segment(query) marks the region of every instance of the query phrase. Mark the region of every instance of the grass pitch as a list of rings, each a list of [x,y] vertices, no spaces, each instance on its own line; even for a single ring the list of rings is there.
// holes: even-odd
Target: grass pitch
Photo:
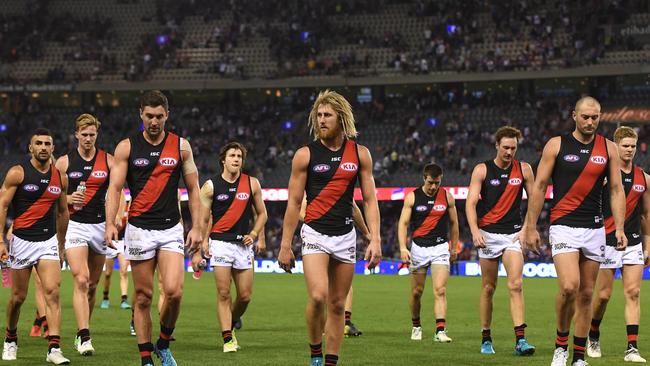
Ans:
[[[354,281],[355,291],[353,321],[364,333],[362,337],[345,339],[339,361],[342,365],[549,365],[553,353],[555,329],[554,298],[557,290],[556,279],[524,279],[528,327],[526,331],[528,341],[538,347],[536,355],[526,358],[513,356],[514,337],[504,279],[500,279],[495,300],[492,333],[496,355],[481,355],[478,305],[480,278],[452,277],[449,282],[447,327],[453,340],[451,344],[435,344],[432,339],[435,326],[431,285],[428,279],[421,315],[424,332],[423,341],[410,341],[411,322],[408,306],[409,278],[400,276],[357,276]],[[306,295],[304,280],[301,275],[256,274],[252,303],[244,318],[244,328],[236,334],[242,348],[238,353],[224,354],[216,314],[216,289],[211,273],[207,273],[197,282],[187,273],[181,315],[174,334],[177,340],[171,344],[178,365],[309,365],[309,351],[304,318]],[[70,272],[64,272],[62,288],[62,348],[72,364],[103,365],[140,365],[135,337],[129,335],[130,310],[119,310],[119,292],[117,276],[113,280],[111,309],[105,310],[95,308],[91,325],[92,339],[97,352],[93,357],[82,357],[72,349],[76,328],[71,302],[72,284]],[[619,279],[601,329],[603,358],[588,360],[591,365],[623,364],[623,354],[626,344],[622,291]],[[1,362],[7,365],[26,365],[45,364],[46,340],[28,337],[34,312],[32,291],[23,308],[19,326],[19,349],[17,362]],[[642,314],[639,344],[642,355],[650,356],[650,343],[645,335],[649,316]],[[10,290],[0,288],[0,303],[5,304]],[[644,280],[642,294],[649,290],[650,284]],[[156,337],[159,329],[154,325]],[[158,316],[154,313],[154,324]]]

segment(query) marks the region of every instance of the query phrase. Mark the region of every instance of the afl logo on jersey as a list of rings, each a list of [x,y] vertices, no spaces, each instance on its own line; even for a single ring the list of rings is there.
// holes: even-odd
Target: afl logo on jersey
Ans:
[[[227,194],[220,194],[215,198],[219,201],[224,201],[228,199],[229,197],[229,195]]]
[[[133,161],[133,164],[137,167],[145,167],[149,165],[149,160],[145,158],[138,158]]]
[[[246,200],[248,199],[250,195],[248,193],[244,192],[239,192],[241,193],[237,193],[236,198],[236,199],[241,200]]]
[[[602,165],[607,163],[607,159],[605,157],[601,156],[592,156],[590,159],[590,161],[596,164]]]
[[[498,179],[493,179],[489,181],[492,186],[496,186],[500,185],[500,180]]]
[[[520,178],[511,178],[513,179],[509,179],[508,183],[511,185],[521,185],[522,181]]]
[[[639,184],[634,184],[636,185],[633,185],[632,189],[635,191],[639,192],[643,192],[645,191],[645,187],[644,186]]]
[[[313,167],[312,170],[317,173],[322,173],[326,172],[330,170],[330,166],[326,164],[318,164]]]
[[[568,162],[576,162],[580,160],[580,157],[576,155],[572,154],[568,154],[563,157],[564,160]]]
[[[433,205],[433,210],[440,212],[444,211],[446,210],[446,206],[444,205],[435,205],[434,207]]]
[[[109,174],[105,171],[94,171],[91,175],[92,177],[97,178],[106,178],[108,175]]]
[[[354,163],[348,162],[340,165],[340,168],[346,171],[352,172],[357,171],[358,166]]]
[[[420,205],[415,207],[415,210],[419,212],[423,212],[427,210],[428,207],[425,205]]]
[[[84,173],[75,171],[73,172],[68,173],[68,177],[74,179],[80,178],[84,175],[82,174]]]
[[[34,192],[39,190],[39,186],[34,184],[27,184],[23,186],[23,188],[24,190],[30,192]]]
[[[55,195],[59,195],[61,192],[61,188],[57,186],[49,186],[47,189],[47,191]]]
[[[162,166],[169,167],[176,166],[177,164],[177,160],[173,158],[169,157],[165,158],[161,158],[158,163]]]

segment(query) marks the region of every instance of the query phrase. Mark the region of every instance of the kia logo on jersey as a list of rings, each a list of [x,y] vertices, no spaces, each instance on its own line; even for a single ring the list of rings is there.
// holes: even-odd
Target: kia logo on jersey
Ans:
[[[177,162],[177,160],[173,158],[169,157],[165,157],[167,158],[162,158],[159,160],[159,164],[162,166],[169,167],[176,166]]]
[[[318,164],[313,167],[313,171],[317,173],[322,173],[326,172],[330,170],[330,166],[326,164]]]
[[[633,185],[632,189],[638,192],[643,192],[645,191],[645,187],[644,186],[639,184],[634,184],[636,185]]]
[[[602,165],[607,163],[607,159],[605,157],[601,156],[592,156],[590,159],[590,161],[596,164]]]
[[[353,163],[349,162],[348,163],[344,163],[340,165],[340,168],[346,171],[352,172],[357,171],[357,165]]]
[[[425,205],[420,205],[415,207],[415,210],[419,212],[423,212],[427,210],[427,206]]]
[[[249,198],[249,194],[245,192],[244,192],[237,193],[236,198],[236,199],[241,200],[247,200]]]
[[[34,192],[39,190],[39,186],[34,184],[27,184],[23,186],[23,188],[24,190],[30,192]]]
[[[73,172],[68,173],[69,178],[75,179],[80,178],[84,175],[82,174],[84,173],[75,171]]]
[[[492,186],[496,186],[500,185],[500,180],[498,179],[493,179],[489,181]]]
[[[576,162],[580,160],[580,157],[576,155],[572,154],[568,154],[563,157],[565,161],[570,162]]]
[[[149,160],[145,158],[138,158],[133,161],[133,164],[138,167],[145,167],[149,165]]]
[[[520,185],[522,182],[523,181],[519,178],[513,178],[508,181],[508,183],[511,185]]]
[[[444,211],[446,210],[446,206],[444,205],[435,205],[434,207],[433,205],[433,210],[440,212]]]
[[[224,201],[228,199],[229,197],[229,195],[227,194],[220,194],[215,198],[219,201]]]
[[[48,192],[49,192],[55,195],[59,195],[61,192],[61,188],[57,186],[50,186],[47,188]]]
[[[91,175],[92,177],[97,178],[106,178],[108,175],[109,174],[105,171],[94,171]]]

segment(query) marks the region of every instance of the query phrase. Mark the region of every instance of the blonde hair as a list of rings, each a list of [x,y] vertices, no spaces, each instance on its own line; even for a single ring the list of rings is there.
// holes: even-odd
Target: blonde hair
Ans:
[[[320,134],[318,126],[318,108],[323,105],[330,105],[337,115],[337,119],[341,125],[344,134],[348,139],[352,139],[356,138],[357,134],[354,117],[350,103],[341,95],[335,91],[327,90],[320,92],[314,103],[309,116],[310,131],[314,136],[314,140],[318,140],[320,138]]]
[[[635,130],[630,127],[626,126],[622,126],[618,128],[617,128],[615,132],[614,133],[614,141],[615,143],[619,143],[623,138],[629,138],[638,139],[638,135]]]
[[[78,116],[75,123],[76,125],[76,131],[78,131],[86,127],[91,126],[95,126],[97,130],[99,130],[101,123],[97,118],[90,114],[86,113],[85,113]]]

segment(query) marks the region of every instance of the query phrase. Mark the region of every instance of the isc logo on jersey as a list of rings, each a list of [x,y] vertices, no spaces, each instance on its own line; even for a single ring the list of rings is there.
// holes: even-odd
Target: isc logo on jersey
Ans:
[[[568,154],[563,157],[564,160],[568,162],[576,162],[580,160],[580,157],[576,155],[572,154]]]
[[[434,207],[433,205],[433,210],[440,212],[444,211],[446,210],[446,206],[444,205],[435,205]]]
[[[511,185],[520,185],[522,184],[522,180],[519,178],[513,178],[508,181],[508,183]]]
[[[415,210],[419,212],[423,212],[427,210],[427,206],[425,205],[420,205],[415,207]]]
[[[94,171],[91,175],[92,177],[100,179],[102,178],[106,178],[108,175],[109,174],[105,171]]]
[[[607,159],[605,157],[601,156],[592,156],[590,159],[590,161],[596,164],[602,165],[607,163]]]
[[[138,158],[133,161],[133,164],[137,167],[145,167],[149,165],[149,160],[145,158]]]
[[[493,179],[489,181],[492,186],[496,186],[500,185],[500,180],[498,179]]]
[[[39,190],[39,186],[34,184],[27,184],[23,186],[23,188],[24,190],[30,192],[34,192]]]
[[[228,199],[229,197],[229,195],[225,194],[220,194],[215,198],[219,201],[224,201]]]
[[[237,193],[236,198],[236,199],[241,200],[246,200],[248,199],[250,195],[248,193],[244,192],[239,192],[241,193]]]
[[[330,170],[330,166],[326,164],[318,164],[313,167],[313,171],[317,173],[322,173],[326,172]]]
[[[643,192],[645,191],[645,187],[644,186],[639,184],[634,184],[636,185],[633,185],[632,189],[635,191],[639,192]]]
[[[177,160],[173,158],[169,157],[165,158],[161,158],[158,163],[162,166],[169,167],[176,166],[177,162]]]
[[[357,167],[358,168],[356,164],[349,162],[348,162],[340,165],[340,168],[346,171],[352,172],[357,171]]]
[[[75,171],[73,172],[68,173],[69,178],[75,179],[80,178],[84,175],[82,174],[84,173]]]
[[[47,191],[55,195],[59,195],[61,192],[61,188],[57,186],[49,186],[47,189]]]

